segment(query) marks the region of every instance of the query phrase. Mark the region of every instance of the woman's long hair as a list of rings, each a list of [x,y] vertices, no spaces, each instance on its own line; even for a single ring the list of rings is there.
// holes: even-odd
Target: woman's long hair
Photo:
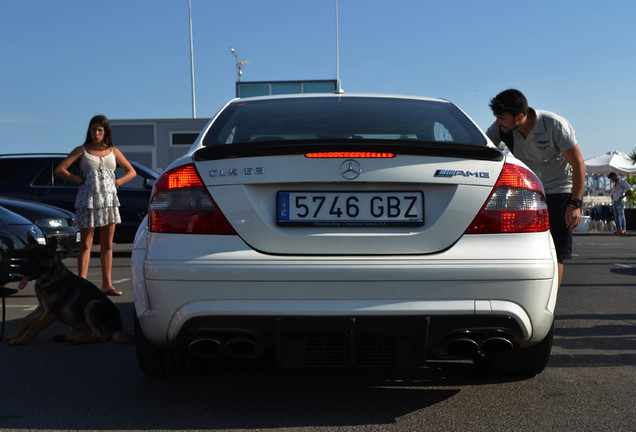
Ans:
[[[96,115],[90,120],[85,140],[84,145],[92,143],[92,138],[90,130],[92,124],[98,124],[104,128],[104,137],[103,141],[108,148],[113,146],[111,130],[110,123],[106,116],[102,115]]]

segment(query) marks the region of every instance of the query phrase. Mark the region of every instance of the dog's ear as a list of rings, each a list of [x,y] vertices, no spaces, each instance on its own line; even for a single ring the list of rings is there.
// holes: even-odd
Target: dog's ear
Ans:
[[[38,244],[37,240],[34,238],[30,231],[31,230],[27,230],[27,241],[29,246],[36,245]]]
[[[51,236],[47,240],[47,249],[50,255],[52,256],[56,253],[57,247],[57,240],[56,238]]]

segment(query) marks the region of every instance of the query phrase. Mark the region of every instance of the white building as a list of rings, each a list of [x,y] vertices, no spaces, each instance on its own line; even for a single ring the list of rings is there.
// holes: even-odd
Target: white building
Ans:
[[[113,139],[113,143],[123,152],[127,159],[136,161],[158,171],[162,171],[173,161],[187,152],[207,123],[210,118],[197,118],[193,119],[114,119],[110,120]]]

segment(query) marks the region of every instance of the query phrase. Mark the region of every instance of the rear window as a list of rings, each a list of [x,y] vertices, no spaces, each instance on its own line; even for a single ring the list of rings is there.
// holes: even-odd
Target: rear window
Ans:
[[[208,147],[231,144],[262,143],[286,141],[331,141],[335,140],[384,141],[404,141],[434,143],[452,143],[481,146],[486,146],[486,140],[475,125],[453,104],[441,101],[372,97],[319,97],[315,98],[297,98],[247,101],[240,100],[231,104],[219,115],[206,135],[203,144]]]
[[[54,175],[54,171],[57,166],[64,158],[58,158],[50,160],[35,178],[32,183],[32,186],[56,186],[77,187],[76,183],[63,179]],[[79,164],[75,162],[69,169],[70,172],[81,177],[81,170]]]
[[[0,158],[0,182],[11,181],[24,171],[30,169],[33,165],[38,163],[38,161],[28,158],[23,159],[9,158]]]

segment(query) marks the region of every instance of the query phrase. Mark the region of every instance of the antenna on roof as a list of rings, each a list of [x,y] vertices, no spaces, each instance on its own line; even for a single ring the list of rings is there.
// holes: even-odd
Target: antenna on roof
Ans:
[[[336,87],[337,85],[336,92],[337,94],[341,94],[345,92],[341,89],[341,83],[339,73],[339,31],[338,4],[338,0],[335,1],[336,13]]]
[[[233,47],[232,48],[231,46],[230,51],[235,58],[237,70],[237,82],[240,82],[243,71],[248,62],[248,60],[239,61],[238,58],[236,51]]]

